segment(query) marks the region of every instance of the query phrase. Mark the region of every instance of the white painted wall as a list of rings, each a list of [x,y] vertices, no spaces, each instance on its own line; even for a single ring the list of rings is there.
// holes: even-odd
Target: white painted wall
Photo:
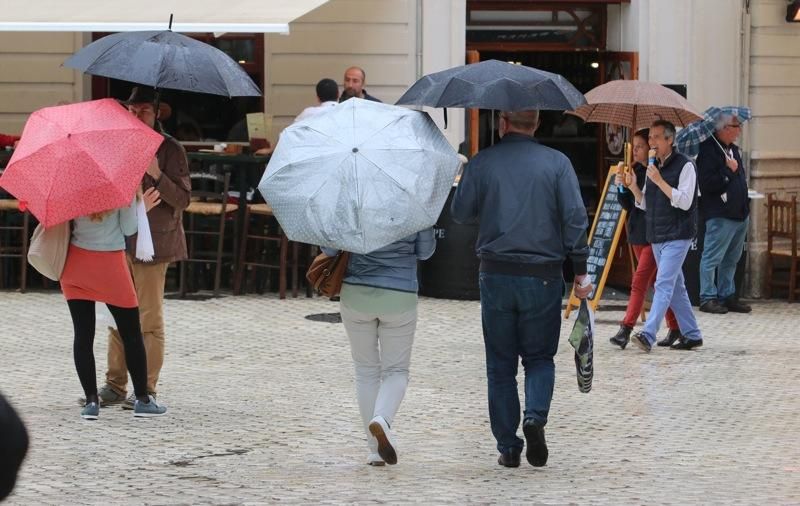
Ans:
[[[331,77],[341,84],[345,68],[354,65],[364,68],[367,74],[365,89],[385,103],[393,103],[422,75],[463,64],[465,56],[465,32],[466,0],[330,0],[325,4],[292,22],[289,35],[267,34],[265,40],[265,62],[266,70],[265,95],[267,112],[274,116],[271,139],[275,139],[302,109],[315,102],[314,86],[322,77]],[[443,131],[455,148],[463,139],[464,111],[448,110],[448,128]],[[429,109],[433,118],[443,128],[442,110]]]
[[[742,0],[631,0],[630,4],[609,7],[608,34],[609,51],[639,51],[639,76],[641,80],[670,84],[687,84],[688,100],[701,111],[712,105],[739,104],[741,94],[741,71],[740,58],[742,19]]]
[[[30,113],[40,108],[55,105],[60,102],[71,102],[85,99],[84,78],[80,72],[62,67],[63,61],[83,46],[83,35],[69,32],[0,32],[0,133],[11,134],[20,134]]]
[[[464,64],[465,59],[466,1],[462,0],[420,0],[422,7],[422,59],[421,72],[417,77]],[[448,127],[444,129],[443,113],[441,109],[425,108],[443,131],[453,147],[457,149],[459,144],[464,140],[465,113],[463,109],[448,109]]]

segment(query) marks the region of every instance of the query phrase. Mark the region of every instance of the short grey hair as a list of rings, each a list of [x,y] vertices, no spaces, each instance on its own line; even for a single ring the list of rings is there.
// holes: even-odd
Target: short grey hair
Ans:
[[[719,132],[725,128],[734,118],[735,116],[731,114],[722,114],[716,122],[715,127],[715,131]]]
[[[674,124],[666,120],[658,120],[652,123],[651,129],[657,127],[662,127],[664,130],[664,134],[665,138],[674,141],[676,133],[676,128]]]

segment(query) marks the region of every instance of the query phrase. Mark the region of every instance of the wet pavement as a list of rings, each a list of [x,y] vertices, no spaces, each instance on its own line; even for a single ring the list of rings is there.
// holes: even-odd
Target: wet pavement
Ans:
[[[578,393],[571,349],[566,339],[572,321],[563,322],[554,400],[547,429],[550,459],[546,468],[499,468],[486,410],[486,380],[478,303],[422,298],[408,394],[396,420],[399,465],[377,468],[365,465],[367,454],[359,428],[348,343],[335,316],[337,305],[320,298],[279,300],[273,296],[225,297],[200,301],[167,300],[167,354],[160,384],[160,399],[170,408],[166,418],[139,420],[117,407],[102,409],[98,422],[81,421],[76,401],[81,392],[71,355],[71,321],[60,293],[0,293],[0,314],[4,315],[0,348],[0,389],[21,412],[32,436],[32,447],[10,504],[225,504],[318,503],[735,504],[800,504],[800,363],[797,359],[800,306],[779,302],[754,302],[752,315],[698,315],[706,346],[690,352],[655,349],[649,356],[632,346],[622,352],[608,344],[625,304],[615,300],[597,315],[594,389],[588,394]],[[99,375],[104,371],[106,338],[99,328],[95,348]]]

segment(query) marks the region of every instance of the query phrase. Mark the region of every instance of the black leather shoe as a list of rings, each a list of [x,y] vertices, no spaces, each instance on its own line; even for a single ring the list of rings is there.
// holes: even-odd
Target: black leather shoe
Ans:
[[[728,311],[732,312],[741,313],[749,313],[753,310],[749,305],[742,303],[736,299],[730,298],[723,302],[724,307],[726,307]]]
[[[498,458],[498,464],[507,467],[519,467],[520,461],[521,449],[512,449],[502,452]]]
[[[670,330],[665,338],[657,342],[657,346],[662,346],[667,347],[671,346],[678,340],[682,337],[680,331],[676,329],[677,330]]]
[[[613,344],[618,346],[624,350],[628,343],[630,339],[630,335],[633,329],[625,325],[621,325],[617,334],[610,338],[609,341]]]
[[[700,311],[715,314],[725,314],[728,312],[728,308],[720,304],[715,300],[708,300],[700,305],[699,309]]]
[[[675,350],[690,350],[697,347],[701,347],[703,344],[703,339],[695,340],[690,340],[685,338],[681,338],[681,339],[670,347],[670,349]]]
[[[640,332],[636,332],[631,336],[631,340],[641,349],[647,353],[650,353],[652,346],[647,339],[644,334]]]
[[[523,431],[526,441],[526,458],[530,465],[537,467],[545,466],[547,462],[549,454],[545,439],[544,431],[544,427],[530,419],[524,421],[523,426]]]

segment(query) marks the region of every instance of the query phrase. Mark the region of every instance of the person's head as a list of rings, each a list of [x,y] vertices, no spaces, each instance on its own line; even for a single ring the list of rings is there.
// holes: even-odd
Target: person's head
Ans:
[[[27,453],[29,444],[29,437],[24,424],[17,413],[1,394],[0,397],[0,454],[2,458],[0,462],[0,502],[12,493],[17,479],[17,475]]]
[[[722,115],[716,125],[716,136],[723,144],[728,145],[733,144],[738,138],[741,132],[741,123],[737,117],[730,115]]]
[[[141,121],[152,128],[155,128],[156,122],[158,115],[156,111],[157,93],[153,88],[138,86],[132,89],[132,93],[128,100],[124,102],[130,112]]]
[[[527,111],[505,112],[500,113],[499,134],[501,138],[507,133],[517,133],[530,136],[532,137],[539,125],[539,110],[525,110]]]
[[[663,159],[672,152],[676,130],[674,125],[670,122],[665,120],[657,120],[650,127],[648,140],[651,147],[656,150],[658,157]]]
[[[356,97],[363,98],[363,89],[365,82],[365,71],[359,67],[354,66],[349,68],[345,72],[343,85],[345,90],[350,89],[354,90]]]
[[[341,93],[341,94],[339,98],[339,103],[345,102],[347,100],[358,96],[355,90],[348,88]]]
[[[316,86],[316,94],[320,103],[331,101],[336,101],[339,97],[339,93],[338,84],[333,79],[325,78],[319,81]]]
[[[636,132],[633,139],[632,151],[633,161],[646,165],[648,160],[648,152],[650,148],[648,136],[649,136],[649,129],[643,129]]]

